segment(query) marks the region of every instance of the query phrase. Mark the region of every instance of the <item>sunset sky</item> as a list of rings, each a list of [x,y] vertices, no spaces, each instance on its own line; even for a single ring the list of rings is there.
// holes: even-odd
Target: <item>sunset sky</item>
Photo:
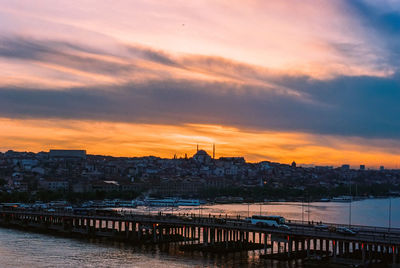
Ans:
[[[400,2],[393,0],[291,0],[267,1],[205,0],[201,1],[107,0],[56,1],[52,0],[1,0],[0,9],[0,151],[47,151],[52,148],[85,149],[91,154],[104,154],[118,156],[141,156],[152,155],[167,157],[193,155],[197,145],[211,153],[212,143],[216,144],[217,156],[243,156],[249,161],[267,160],[276,162],[339,166],[346,163],[355,166],[400,168]]]

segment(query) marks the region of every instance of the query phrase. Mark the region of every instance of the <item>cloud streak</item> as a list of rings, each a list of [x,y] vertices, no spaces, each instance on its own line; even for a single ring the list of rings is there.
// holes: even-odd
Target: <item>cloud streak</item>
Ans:
[[[400,53],[400,5],[392,1],[357,0],[353,1],[304,1],[300,4],[288,1],[253,1],[245,5],[223,1],[191,3],[170,1],[168,6],[152,0],[134,2],[121,0],[111,8],[108,2],[96,1],[96,10],[92,9],[93,1],[85,0],[78,6],[64,4],[52,5],[45,0],[26,5],[7,0],[0,8],[0,22],[3,27],[0,31],[0,117],[11,118],[17,122],[27,118],[44,120],[90,120],[94,122],[121,122],[131,124],[157,124],[173,126],[184,126],[196,124],[227,126],[249,131],[283,133],[305,133],[322,143],[325,136],[337,135],[344,139],[358,137],[361,143],[367,138],[399,141],[400,125],[398,100],[400,99],[400,72],[396,61]],[[298,149],[289,144],[288,149]],[[330,146],[339,146],[337,141]]]
[[[23,118],[29,117],[38,118],[52,118],[85,119],[130,122],[142,122],[169,124],[202,123],[218,124],[266,130],[300,131],[312,133],[397,139],[400,131],[399,106],[395,104],[400,97],[400,82],[398,77],[383,78],[365,77],[341,77],[334,80],[324,81],[316,81],[305,78],[285,79],[287,87],[295,87],[299,91],[312,97],[315,103],[305,102],[295,96],[278,94],[273,91],[261,91],[251,86],[224,83],[186,80],[162,80],[136,84],[132,83],[113,87],[113,91],[108,88],[73,88],[61,91],[6,88],[0,88],[0,115],[4,117]],[[376,92],[376,88],[381,88],[382,92]]]

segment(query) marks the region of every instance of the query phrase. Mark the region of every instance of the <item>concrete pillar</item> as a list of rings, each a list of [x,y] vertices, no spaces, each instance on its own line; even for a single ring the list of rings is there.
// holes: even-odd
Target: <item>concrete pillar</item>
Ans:
[[[264,233],[264,253],[266,256],[267,252],[267,235],[268,234]],[[273,254],[273,241],[271,237],[272,252]],[[262,240],[261,241],[262,236],[261,238],[261,232],[260,235],[260,244]]]
[[[227,230],[224,230],[224,234],[225,246],[227,250],[228,248],[228,234]]]
[[[337,254],[337,241],[336,240],[332,240],[333,244],[333,257],[336,258]]]
[[[366,245],[362,244],[361,243],[362,257],[362,262],[365,266],[366,262]]]
[[[330,254],[329,255],[330,249],[330,240],[325,240],[325,245],[326,255],[329,256]]]

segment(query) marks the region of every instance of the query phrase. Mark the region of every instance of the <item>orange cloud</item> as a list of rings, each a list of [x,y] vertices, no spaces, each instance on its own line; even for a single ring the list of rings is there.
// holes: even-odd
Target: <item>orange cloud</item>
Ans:
[[[362,164],[372,167],[383,165],[394,168],[400,163],[399,151],[393,150],[393,145],[381,140],[368,140],[328,136],[319,136],[296,132],[258,131],[242,129],[227,126],[190,124],[178,126],[147,124],[114,123],[97,121],[51,120],[13,120],[4,118],[0,120],[0,151],[11,150],[46,151],[52,148],[85,149],[91,154],[98,154],[118,156],[143,156],[152,155],[170,158],[175,154],[182,158],[186,153],[190,156],[195,153],[196,144],[210,153],[212,152],[212,143],[216,144],[217,156],[244,156],[247,161],[258,161],[267,160],[285,163],[289,163],[294,160],[298,163],[322,165],[339,165],[346,163],[356,166]]]

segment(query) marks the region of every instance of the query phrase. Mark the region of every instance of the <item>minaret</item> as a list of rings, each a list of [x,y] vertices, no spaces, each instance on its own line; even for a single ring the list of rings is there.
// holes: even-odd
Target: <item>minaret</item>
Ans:
[[[196,152],[200,151],[199,150],[199,145],[197,143],[197,151]]]
[[[213,143],[213,159],[215,159],[215,143]]]

